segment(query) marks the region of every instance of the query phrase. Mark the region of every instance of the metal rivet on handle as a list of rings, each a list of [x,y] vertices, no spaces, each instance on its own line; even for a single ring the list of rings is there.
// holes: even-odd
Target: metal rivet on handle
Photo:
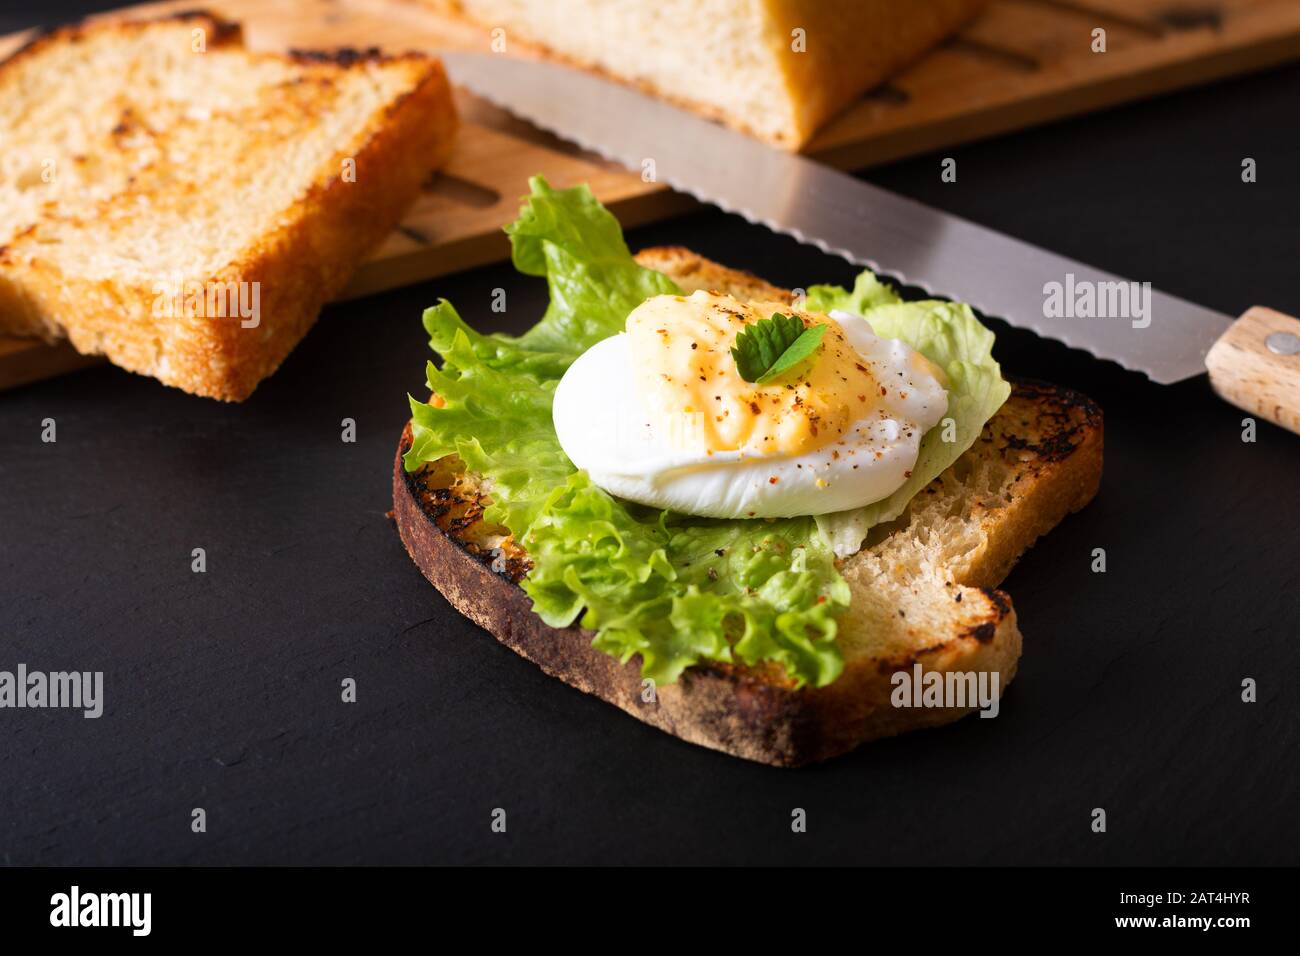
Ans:
[[[1286,356],[1300,354],[1300,337],[1290,332],[1275,332],[1267,337],[1265,343],[1267,348],[1273,353]]]

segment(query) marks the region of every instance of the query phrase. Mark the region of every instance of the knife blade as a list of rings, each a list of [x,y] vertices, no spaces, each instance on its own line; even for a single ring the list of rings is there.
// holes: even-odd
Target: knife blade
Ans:
[[[1233,321],[1229,316],[1159,292],[1151,292],[1151,325],[1138,329],[1122,318],[1097,321],[1046,314],[1044,287],[1054,281],[1075,290],[1128,280],[1052,253],[872,185],[800,155],[779,150],[626,87],[561,66],[485,54],[451,53],[443,55],[454,80],[527,121],[634,170],[653,159],[657,179],[725,210],[926,291],[963,301],[984,312],[1168,383],[1205,372],[1205,353]]]
[[[442,55],[454,82],[537,126],[631,169],[643,169],[652,161],[656,180],[711,204],[930,293],[968,303],[980,311],[1169,384],[1207,372],[1207,352],[1212,366],[1233,366],[1232,374],[1210,374],[1215,388],[1230,401],[1300,432],[1300,322],[1270,310],[1254,309],[1240,320],[1032,245],[872,185],[800,155],[782,151],[624,86],[560,65],[479,53],[447,52]],[[1118,303],[1126,289],[1129,307],[1125,315],[1081,315],[1084,294],[1092,292],[1092,313],[1098,313],[1099,296]]]

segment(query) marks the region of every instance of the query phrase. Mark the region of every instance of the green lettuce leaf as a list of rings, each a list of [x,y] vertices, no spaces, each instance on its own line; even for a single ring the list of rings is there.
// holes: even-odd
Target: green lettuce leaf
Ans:
[[[817,524],[838,555],[856,552],[873,526],[893,520],[902,514],[914,496],[955,462],[976,440],[984,427],[1010,395],[1010,387],[1001,374],[999,365],[992,357],[993,335],[981,324],[967,305],[934,300],[906,303],[868,271],[860,275],[853,290],[824,285],[809,288],[806,307],[818,311],[843,310],[863,315],[878,336],[900,339],[942,368],[948,377],[948,405],[944,421],[924,435],[911,477],[890,496],[863,508],[818,517]]]
[[[445,300],[424,313],[424,324],[441,364],[428,363],[428,386],[442,399],[439,408],[412,398],[413,443],[404,461],[409,471],[452,452],[489,482],[492,500],[487,517],[511,529],[533,564],[523,585],[540,617],[554,627],[577,623],[596,632],[594,646],[625,661],[640,654],[643,675],[663,684],[675,681],[687,667],[705,662],[779,665],[798,684],[826,685],[842,673],[836,619],[849,605],[849,588],[835,566],[832,540],[815,519],[723,520],[684,517],[612,498],[571,465],[560,447],[550,417],[555,386],[571,362],[596,342],[623,330],[628,313],[650,296],[681,292],[669,278],[635,264],[616,221],[584,187],[555,191],[538,176],[508,232],[517,269],[547,279],[551,302],[541,321],[522,336],[486,335],[469,328]],[[986,360],[988,333],[958,308],[938,302],[908,307],[870,273],[862,274],[851,292],[823,285],[810,290],[810,308],[843,308],[865,313],[881,334],[904,338],[944,366],[957,386],[948,411],[979,433],[975,418],[997,392],[979,376],[998,373]]]
[[[837,615],[849,604],[848,586],[835,569],[833,555],[810,518],[775,521],[731,521],[685,518],[624,503],[591,484],[585,472],[576,472],[551,495],[521,541],[534,563],[525,585],[537,613],[551,626],[562,627],[576,621],[598,633],[593,646],[625,661],[640,653],[643,675],[661,684],[674,682],[686,668],[703,660],[755,664],[766,660],[781,664],[792,677],[822,687],[841,673],[842,659],[834,641]]]
[[[568,355],[525,349],[503,337],[482,335],[467,326],[449,303],[444,301],[423,313],[432,348],[442,356],[442,367],[427,363],[427,386],[444,401],[439,409],[411,397],[413,443],[403,460],[408,471],[448,454],[459,454],[469,470],[487,476],[494,487],[486,517],[513,530],[527,528],[554,487],[563,482],[574,470],[561,448],[550,419],[554,388],[572,360]]]
[[[530,179],[531,192],[516,221],[504,229],[511,239],[513,264],[522,273],[546,278],[551,302],[542,320],[517,340],[524,348],[556,351],[576,357],[596,342],[623,331],[627,314],[647,299],[658,294],[679,294],[679,289],[668,277],[635,264],[616,218],[598,202],[585,185],[566,190],[553,190],[541,176]]]

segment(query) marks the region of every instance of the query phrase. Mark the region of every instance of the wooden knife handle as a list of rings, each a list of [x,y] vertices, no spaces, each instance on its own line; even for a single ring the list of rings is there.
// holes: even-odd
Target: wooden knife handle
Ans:
[[[1211,384],[1218,394],[1233,405],[1300,434],[1300,320],[1257,305],[1240,317],[1209,350],[1205,359]]]

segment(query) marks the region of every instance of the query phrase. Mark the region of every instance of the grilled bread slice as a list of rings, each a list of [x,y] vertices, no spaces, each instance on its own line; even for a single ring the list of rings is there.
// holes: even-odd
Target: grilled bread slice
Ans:
[[[390,232],[429,174],[448,154],[456,123],[449,85],[439,61],[418,55],[386,57],[373,50],[277,55],[247,52],[238,26],[202,12],[142,21],[67,27],[39,37],[0,65],[0,333],[68,339],[82,353],[101,353],[117,364],[197,394],[241,401],[282,362],[368,250]]]
[[[786,148],[799,148],[824,121],[938,42],[984,7],[988,0],[647,0],[422,0],[436,8],[471,19],[485,30],[504,30],[494,38],[509,53],[514,43],[629,83]]]
[[[767,764],[797,766],[839,755],[866,741],[955,720],[973,708],[896,708],[891,706],[892,678],[897,671],[997,672],[1001,689],[1014,677],[1022,643],[1010,597],[996,588],[1022,553],[1066,515],[1083,507],[1098,490],[1102,467],[1103,425],[1100,409],[1083,395],[1050,385],[1014,381],[1012,395],[972,447],[952,467],[923,490],[898,520],[873,530],[864,548],[841,564],[853,595],[837,636],[846,664],[843,674],[827,687],[796,689],[777,666],[756,668],[708,663],[690,668],[677,684],[658,688],[655,701],[645,702],[637,658],[625,665],[589,646],[593,635],[578,628],[553,629],[532,613],[530,600],[517,584],[529,570],[528,557],[504,528],[489,526],[482,518],[490,491],[452,455],[409,475],[400,458],[410,444],[409,425],[400,442],[393,472],[394,517],[405,547],[421,570],[455,608],[548,673],[684,740]],[[676,247],[641,251],[638,261],[671,277],[686,293],[701,289],[728,292],[742,299],[789,299],[791,293]]]

